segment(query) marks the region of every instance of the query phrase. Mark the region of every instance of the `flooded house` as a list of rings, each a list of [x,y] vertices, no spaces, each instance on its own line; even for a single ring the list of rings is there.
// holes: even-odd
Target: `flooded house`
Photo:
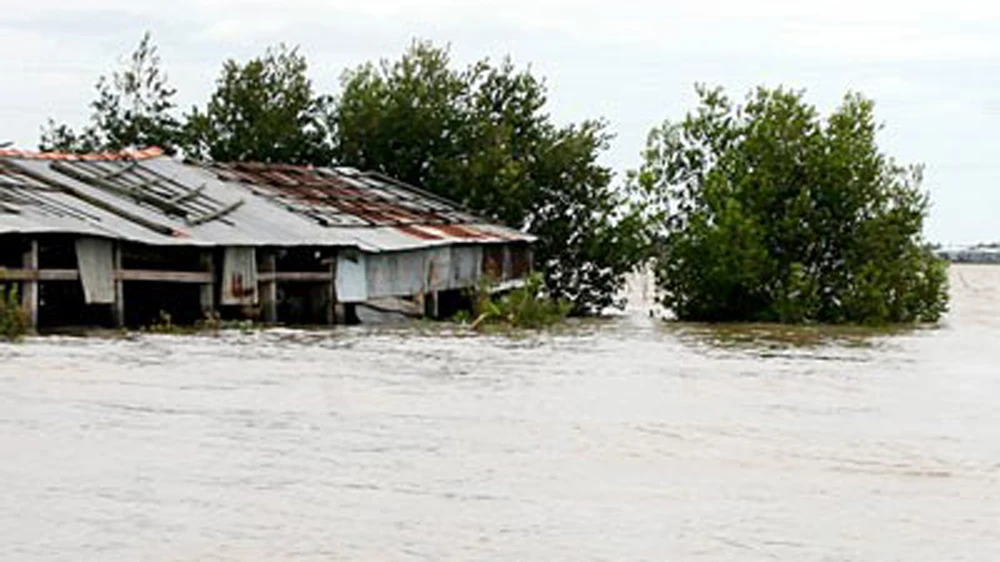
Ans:
[[[324,168],[252,163],[191,163],[166,156],[157,149],[101,154],[35,153],[0,149],[0,284],[16,288],[35,326],[143,326],[164,320],[183,325],[208,318],[251,319],[267,323],[324,324],[356,322],[358,306],[441,318],[463,305],[464,292],[488,277],[502,284],[516,284],[531,271],[531,236],[478,218],[446,199],[382,175],[345,168]]]

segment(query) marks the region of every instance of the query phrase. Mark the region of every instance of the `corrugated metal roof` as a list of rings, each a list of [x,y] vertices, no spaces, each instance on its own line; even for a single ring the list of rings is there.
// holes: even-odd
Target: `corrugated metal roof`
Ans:
[[[126,150],[115,152],[87,153],[57,152],[43,152],[4,148],[0,150],[0,157],[7,158],[42,160],[85,161],[128,161],[141,160],[159,157],[164,155],[164,151],[156,146],[139,150]]]
[[[153,245],[234,246],[349,246],[370,252],[393,251],[455,244],[533,241],[531,237],[505,227],[487,224],[443,199],[378,175],[338,169],[250,164],[212,165],[190,165],[164,156],[157,148],[143,151],[79,155],[0,150],[0,232],[43,233],[61,232],[108,237]]]
[[[274,202],[324,227],[349,232],[358,239],[386,251],[462,243],[498,243],[516,241],[531,242],[533,237],[503,226],[492,225],[462,209],[456,204],[441,197],[374,172],[362,172],[349,168],[320,168],[270,164],[238,163],[234,164],[205,164],[206,169],[213,170],[222,180],[238,183],[257,195]]]

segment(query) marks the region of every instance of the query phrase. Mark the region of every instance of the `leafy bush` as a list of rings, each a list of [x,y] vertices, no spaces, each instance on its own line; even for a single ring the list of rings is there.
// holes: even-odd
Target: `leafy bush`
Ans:
[[[550,298],[544,291],[544,281],[541,274],[536,273],[530,276],[522,286],[499,296],[493,294],[495,283],[488,280],[480,284],[473,297],[472,315],[460,314],[455,319],[464,322],[471,320],[471,328],[479,330],[492,326],[501,326],[513,328],[538,329],[553,325],[565,319],[572,310],[572,304],[566,301]]]
[[[720,89],[699,88],[700,106],[680,124],[667,123],[651,132],[642,169],[632,174],[633,186],[660,207],[662,229],[657,260],[657,276],[664,302],[681,320],[852,323],[872,324],[935,321],[947,310],[947,266],[928,249],[921,234],[930,202],[921,188],[922,166],[902,167],[877,150],[873,102],[853,93],[845,97],[841,106],[825,119],[795,91],[759,89],[749,95],[744,105],[733,104]]]
[[[30,318],[20,301],[19,293],[16,287],[8,288],[0,284],[0,340],[15,341],[21,338],[30,330]]]

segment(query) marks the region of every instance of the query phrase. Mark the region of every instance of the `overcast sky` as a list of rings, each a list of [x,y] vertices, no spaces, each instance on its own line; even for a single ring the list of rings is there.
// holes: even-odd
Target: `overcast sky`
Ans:
[[[755,85],[785,85],[808,90],[808,100],[829,111],[849,89],[876,99],[878,117],[887,125],[881,140],[886,151],[901,161],[927,164],[926,186],[934,203],[928,228],[929,239],[949,243],[1000,239],[1000,4],[984,1],[790,0],[610,1],[352,0],[174,0],[167,2],[121,0],[0,0],[0,138],[24,148],[36,148],[40,126],[49,116],[76,125],[84,122],[97,76],[113,69],[134,47],[145,30],[151,31],[182,106],[201,104],[211,90],[223,58],[243,59],[260,54],[267,45],[282,42],[302,46],[317,88],[333,92],[342,69],[369,60],[398,56],[415,36],[451,46],[457,62],[509,54],[548,79],[551,113],[562,122],[604,116],[617,136],[606,161],[619,172],[635,166],[648,129],[666,118],[679,119],[693,105],[693,83],[720,84],[739,96]]]

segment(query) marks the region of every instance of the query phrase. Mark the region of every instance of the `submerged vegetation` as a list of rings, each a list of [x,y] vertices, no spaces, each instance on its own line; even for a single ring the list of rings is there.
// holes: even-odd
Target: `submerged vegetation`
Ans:
[[[456,316],[455,320],[467,324],[474,330],[485,330],[491,328],[509,328],[540,329],[559,323],[569,315],[573,305],[567,301],[553,298],[544,291],[544,278],[536,272],[530,276],[522,286],[500,294],[495,293],[496,283],[486,280],[473,292],[471,313],[467,311]]]
[[[936,322],[947,309],[947,265],[933,254],[921,236],[930,201],[921,187],[922,166],[900,166],[878,149],[873,102],[853,93],[846,96],[838,109],[825,119],[794,90],[760,88],[748,95],[745,104],[734,104],[721,89],[699,88],[700,106],[679,124],[667,123],[651,132],[642,169],[632,177],[644,195],[661,203],[662,231],[655,265],[663,303],[682,320],[798,323],[869,324]]]
[[[30,322],[27,312],[23,307],[20,300],[19,292],[16,287],[7,287],[0,284],[0,340],[16,341],[28,333],[30,326]]]

